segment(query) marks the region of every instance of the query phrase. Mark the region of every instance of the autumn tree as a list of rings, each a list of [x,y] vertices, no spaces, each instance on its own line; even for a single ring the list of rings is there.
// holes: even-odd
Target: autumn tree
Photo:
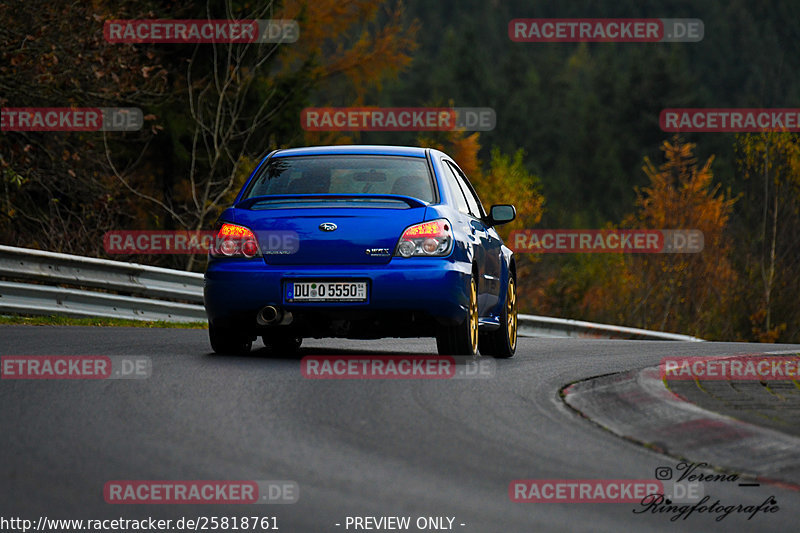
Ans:
[[[488,169],[484,168],[479,157],[481,147],[478,132],[469,134],[460,130],[441,132],[436,136],[422,135],[416,140],[420,146],[438,149],[450,155],[469,178],[486,209],[495,204],[514,204],[517,210],[517,220],[497,228],[505,238],[511,230],[531,227],[539,222],[544,211],[544,198],[541,193],[539,179],[526,169],[523,162],[525,152],[520,149],[512,155],[504,154],[497,147],[492,148]]]
[[[738,168],[747,186],[738,210],[742,223],[737,226],[737,240],[742,273],[747,282],[740,286],[742,305],[749,319],[752,339],[767,342],[785,341],[792,342],[800,338],[800,307],[798,303],[800,288],[800,137],[796,133],[778,132],[774,131],[737,136]]]
[[[113,163],[123,169],[138,158],[153,136],[151,117],[147,117],[145,129],[138,132],[39,132],[7,131],[0,134],[0,241],[30,247],[40,247],[48,250],[96,255],[101,252],[103,232],[132,222],[138,216],[136,206],[120,190],[112,176],[107,153],[113,153]],[[0,107],[150,107],[164,101],[169,91],[167,71],[160,65],[160,57],[151,51],[120,49],[104,40],[102,26],[103,15],[133,2],[60,3],[43,0],[0,2]],[[138,2],[139,9],[147,9],[148,2]]]
[[[693,153],[695,145],[675,137],[661,145],[666,160],[657,167],[646,157],[643,169],[650,183],[637,192],[637,211],[623,221],[624,228],[700,230],[704,237],[704,250],[699,253],[639,254],[626,256],[627,285],[621,289],[628,292],[625,324],[656,330],[679,332],[719,338],[730,338],[733,329],[728,314],[737,277],[730,263],[730,245],[725,236],[725,231],[734,203],[713,181],[712,156],[700,167]]]
[[[200,4],[148,1],[96,2],[66,5],[38,0],[0,4],[4,23],[0,29],[0,105],[14,107],[129,106],[142,108],[148,124],[137,133],[55,133],[11,132],[0,135],[0,189],[3,193],[0,233],[4,242],[93,255],[101,253],[102,234],[109,229],[207,229],[233,197],[259,159],[271,149],[307,143],[300,125],[300,111],[316,96],[338,91],[350,96],[352,103],[404,68],[410,60],[415,26],[404,22],[400,2],[375,3],[365,0],[286,0],[282,2],[251,3],[234,0],[209,0]],[[108,43],[103,37],[103,22],[115,19],[295,19],[299,25],[299,41],[292,43],[188,44]],[[126,256],[121,259],[194,267],[190,258]]]
[[[312,106],[362,106],[373,103],[370,97],[380,92],[386,83],[393,80],[412,63],[412,53],[417,47],[416,37],[419,27],[417,21],[404,22],[405,13],[403,4],[394,1],[381,3],[367,0],[322,0],[318,1],[291,0],[284,3],[280,13],[280,17],[300,20],[303,38],[286,50],[281,62],[285,68],[294,68],[302,64],[308,65],[310,78],[314,84],[307,97]],[[359,132],[320,132],[304,131],[302,135],[302,145],[356,144],[360,138]]]
[[[410,60],[408,53],[413,47],[413,29],[401,24],[402,7],[398,4],[390,6],[388,20],[378,24],[377,18],[381,5],[365,0],[333,1],[287,0],[278,7],[272,3],[237,9],[231,1],[224,2],[226,18],[255,19],[275,18],[296,20],[301,30],[298,41],[288,44],[259,43],[198,45],[187,63],[185,78],[187,112],[190,119],[182,137],[177,140],[187,157],[186,179],[177,183],[171,203],[157,202],[183,227],[200,230],[206,227],[232,199],[259,158],[271,149],[295,144],[299,139],[300,113],[315,88],[330,86],[339,77],[345,79],[356,98],[369,88],[380,85],[384,78],[396,75]],[[211,19],[222,15],[208,8],[206,16]],[[192,267],[194,256],[189,256],[187,269]]]

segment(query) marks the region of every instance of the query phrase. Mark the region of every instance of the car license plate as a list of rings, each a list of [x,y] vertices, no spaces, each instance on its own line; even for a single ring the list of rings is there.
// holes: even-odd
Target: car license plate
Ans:
[[[286,301],[304,301],[327,302],[343,301],[344,302],[365,302],[367,299],[367,282],[363,281],[345,281],[323,282],[290,282],[286,284]]]

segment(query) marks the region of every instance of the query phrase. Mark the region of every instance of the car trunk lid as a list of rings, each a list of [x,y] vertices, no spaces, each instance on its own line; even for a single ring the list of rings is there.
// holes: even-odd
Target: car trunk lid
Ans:
[[[390,261],[399,238],[405,228],[425,220],[426,204],[413,198],[393,196],[332,196],[297,195],[292,196],[251,199],[237,205],[234,222],[248,227],[256,234],[265,263],[277,265],[334,265],[357,264],[385,264]]]

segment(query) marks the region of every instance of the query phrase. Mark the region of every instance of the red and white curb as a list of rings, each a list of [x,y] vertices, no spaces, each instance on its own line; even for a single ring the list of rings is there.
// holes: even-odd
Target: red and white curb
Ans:
[[[800,438],[745,422],[704,409],[681,398],[667,389],[661,379],[658,366],[594,378],[572,384],[563,390],[564,400],[569,406],[590,420],[621,437],[647,445],[664,454],[697,462],[705,462],[716,467],[754,477],[762,482],[782,485],[800,490]]]

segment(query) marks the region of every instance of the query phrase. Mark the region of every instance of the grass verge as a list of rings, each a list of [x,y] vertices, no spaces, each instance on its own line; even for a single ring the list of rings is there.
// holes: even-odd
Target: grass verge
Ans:
[[[74,326],[132,327],[151,328],[207,329],[207,322],[178,322],[156,321],[144,321],[125,319],[94,317],[85,317],[79,318],[54,315],[44,316],[10,315],[12,316],[0,316],[0,325],[24,325],[41,326],[45,325]]]

